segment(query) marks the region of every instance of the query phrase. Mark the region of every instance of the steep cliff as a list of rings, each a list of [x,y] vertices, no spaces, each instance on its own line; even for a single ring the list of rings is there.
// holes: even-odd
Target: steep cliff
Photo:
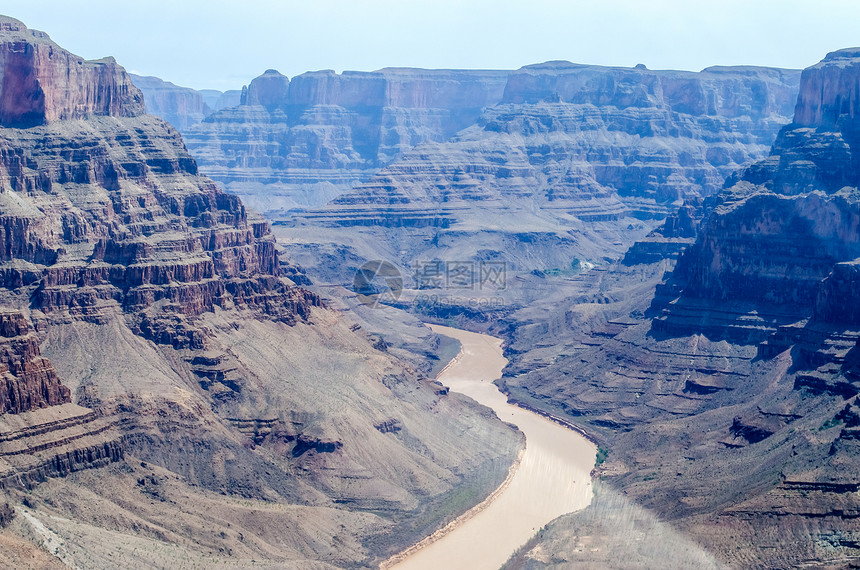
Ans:
[[[130,74],[130,78],[143,95],[148,113],[156,115],[168,122],[178,130],[183,131],[189,127],[200,122],[214,110],[205,102],[202,93],[190,88],[181,87],[155,77]]]
[[[4,384],[0,398],[0,413],[22,413],[45,407],[60,405],[71,401],[69,389],[62,385],[52,365],[45,359],[41,357],[38,341],[24,315],[18,312],[2,312],[0,316],[0,364],[3,368]]]
[[[28,29],[21,22],[4,16],[0,22],[0,71],[4,77],[0,88],[0,126],[31,126],[58,120],[83,118],[90,115],[123,116],[135,116],[144,113],[144,103],[140,92],[134,87],[128,74],[111,58],[95,61],[86,61],[61,49],[44,33]]]
[[[602,274],[586,277],[570,298],[579,301],[548,323],[519,322],[510,349],[516,355],[505,382],[514,397],[581,422],[606,441],[608,457],[597,473],[627,496],[688,533],[723,562],[744,567],[844,566],[860,558],[857,491],[860,483],[853,468],[860,456],[856,438],[860,326],[856,288],[860,214],[860,193],[857,188],[855,93],[860,71],[858,49],[830,53],[822,62],[803,72],[794,121],[781,130],[769,156],[736,173],[707,205],[676,216],[654,243],[685,234],[687,225],[700,228],[693,243],[677,258],[677,265],[661,279],[667,260],[654,264],[641,245],[626,262]],[[553,548],[548,558],[579,557],[555,538],[554,546],[537,541],[516,567],[543,568],[541,548]],[[555,529],[566,539],[582,518],[572,517]],[[551,361],[538,346],[550,340],[562,353]],[[595,311],[594,299],[606,299],[607,305]]]
[[[789,121],[797,88],[798,72],[763,68],[708,68],[700,73],[672,72],[576,65],[565,62],[552,62],[523,68],[509,76],[501,102],[487,109],[475,125],[449,142],[420,147],[381,172],[377,178],[338,200],[339,205],[401,204],[429,208],[431,204],[479,200],[529,198],[545,208],[565,208],[587,220],[618,217],[625,210],[641,218],[666,215],[675,202],[689,195],[710,195],[718,190],[729,173],[765,154],[779,128]],[[465,187],[457,181],[465,174],[473,183]],[[591,208],[575,205],[591,202]],[[398,216],[394,206],[390,216]]]
[[[325,308],[319,297],[286,277],[269,225],[200,174],[177,131],[156,117],[142,114],[141,96],[120,66],[92,67],[114,71],[115,79],[58,69],[50,72],[69,79],[68,87],[47,97],[40,124],[0,126],[0,301],[10,316],[0,315],[0,367],[5,385],[0,404],[13,413],[0,414],[0,486],[21,515],[8,531],[19,537],[45,536],[41,529],[51,525],[52,551],[77,564],[110,566],[132,558],[132,565],[176,566],[178,560],[247,566],[263,561],[273,566],[370,565],[431,531],[488,493],[504,476],[519,447],[517,433],[469,402],[448,394],[425,376],[428,369],[406,351],[391,350],[346,314]],[[76,66],[80,60],[19,23],[3,20],[14,31],[14,54],[53,50],[47,61]],[[25,100],[41,67],[2,66],[3,98]],[[125,98],[108,90],[111,103],[84,110],[79,99],[98,86],[125,85]],[[439,340],[427,334],[418,344],[432,354]],[[375,428],[387,421],[398,421],[397,433]],[[103,467],[92,477],[83,467]],[[50,83],[34,82],[47,94]]]
[[[375,72],[311,72],[289,79],[272,69],[255,79],[244,91],[241,107],[219,111],[186,133],[188,148],[200,163],[202,171],[222,183],[252,206],[264,211],[323,204],[369,177],[400,154],[422,142],[446,140],[459,130],[473,123],[485,106],[498,102],[502,96],[507,72],[404,69],[385,69]]]
[[[692,205],[717,192],[730,172],[766,154],[779,128],[790,120],[800,72],[762,68],[709,68],[699,73],[616,68],[549,62],[510,73],[500,103],[486,107],[476,123],[443,142],[427,142],[408,151],[368,180],[324,207],[276,217],[276,233],[290,244],[290,255],[301,256],[309,271],[323,281],[339,278],[315,267],[306,236],[318,236],[318,257],[343,246],[365,259],[387,259],[400,265],[408,275],[433,260],[479,264],[490,261],[504,264],[513,287],[532,271],[571,275],[586,265],[601,265],[623,256],[631,243],[644,237],[685,200]],[[677,255],[695,233],[691,220],[684,236],[674,241],[652,241],[641,255]],[[440,291],[447,299],[462,294]]]

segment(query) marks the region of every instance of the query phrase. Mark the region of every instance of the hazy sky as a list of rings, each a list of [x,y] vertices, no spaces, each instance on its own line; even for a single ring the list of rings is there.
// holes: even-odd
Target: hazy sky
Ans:
[[[224,0],[141,0],[133,3],[114,0],[3,0],[0,11],[48,34],[63,47],[88,59],[112,55],[130,71],[159,77],[194,88],[237,89],[270,67],[291,77],[308,70],[333,69],[373,70],[388,66],[510,69],[548,60],[563,59],[581,63],[629,66],[642,63],[653,69],[699,69],[716,64],[748,64],[802,68],[819,61],[828,51],[860,44],[860,1],[851,0],[330,0],[232,2]]]

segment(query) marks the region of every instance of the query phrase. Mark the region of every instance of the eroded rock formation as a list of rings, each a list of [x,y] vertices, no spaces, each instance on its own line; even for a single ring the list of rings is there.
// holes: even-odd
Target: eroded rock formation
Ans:
[[[725,189],[703,206],[677,215],[652,239],[655,244],[681,238],[690,221],[699,233],[663,280],[662,269],[675,262],[652,256],[639,244],[622,266],[584,278],[575,297],[581,303],[546,324],[562,354],[550,362],[541,351],[527,348],[549,335],[533,323],[518,328],[510,349],[516,356],[506,382],[513,396],[585,423],[609,443],[609,457],[597,471],[629,496],[692,535],[725,563],[746,566],[842,565],[859,557],[855,466],[860,452],[855,440],[860,330],[856,296],[860,194],[857,189],[855,93],[860,70],[856,48],[829,54],[821,63],[803,72],[794,121],[780,131],[770,156],[731,176]],[[598,296],[610,302],[597,313],[585,303]],[[525,560],[525,567],[543,567],[539,560]]]
[[[187,132],[186,139],[190,150],[200,163],[203,172],[224,184],[252,206],[264,211],[323,204],[369,177],[400,154],[422,142],[446,140],[459,130],[473,123],[483,108],[501,100],[507,72],[403,69],[385,69],[371,73],[321,71],[302,74],[290,80],[272,69],[256,79],[245,89],[241,107],[221,110]]]
[[[2,366],[4,383],[0,396],[0,413],[13,413],[18,414],[41,408],[69,403],[71,401],[69,389],[62,385],[53,367],[48,360],[41,357],[38,340],[25,316],[19,312],[0,312],[0,366]]]
[[[87,64],[13,20],[1,19],[0,45],[13,45],[16,53],[53,53],[47,60],[61,67],[49,73],[70,81],[62,90],[43,78],[43,56],[33,58],[39,65],[2,66],[2,97],[24,101],[34,84],[44,91],[46,106],[39,120],[0,126],[0,301],[10,315],[28,315],[34,330],[0,312],[0,362],[6,389],[0,403],[13,412],[0,415],[0,486],[26,507],[26,524],[62,519],[77,527],[53,526],[58,547],[69,557],[105,565],[126,556],[145,564],[174,567],[176,560],[159,547],[167,542],[201,563],[215,554],[245,567],[264,559],[275,565],[369,565],[425,535],[467,505],[450,506],[464,487],[469,495],[484,496],[503,479],[520,443],[512,430],[467,401],[446,394],[423,373],[429,368],[403,349],[392,355],[378,336],[365,333],[349,316],[323,307],[320,298],[281,273],[301,278],[302,272],[281,261],[268,224],[200,174],[177,131],[158,118],[143,114],[140,94],[119,66]],[[376,425],[396,420],[399,430],[379,430]],[[61,69],[63,65],[95,70],[89,75]],[[105,534],[121,537],[105,549]],[[102,466],[93,478],[82,468]]]

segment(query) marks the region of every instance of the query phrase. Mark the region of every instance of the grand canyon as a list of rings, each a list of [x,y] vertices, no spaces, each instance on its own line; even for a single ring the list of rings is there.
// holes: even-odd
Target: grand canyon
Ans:
[[[9,568],[836,568],[860,565],[860,135],[860,47],[835,50],[807,69],[713,65],[697,72],[546,61],[508,70],[385,68],[375,71],[312,71],[289,77],[272,68],[232,91],[199,90],[128,71],[112,57],[86,61],[12,17],[0,18],[0,487],[0,563]]]

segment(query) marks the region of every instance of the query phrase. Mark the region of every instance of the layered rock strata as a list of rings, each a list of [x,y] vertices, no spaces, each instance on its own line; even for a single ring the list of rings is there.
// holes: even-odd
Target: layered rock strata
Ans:
[[[50,477],[63,476],[78,470],[96,467],[118,460],[123,456],[115,420],[102,418],[95,411],[72,404],[69,388],[62,384],[51,362],[41,355],[38,339],[26,316],[22,312],[6,310],[0,313],[0,367],[3,383],[0,392],[0,487],[28,488]]]
[[[365,210],[377,207],[376,218],[397,217],[399,209],[433,209],[465,202],[528,199],[549,210],[560,210],[586,221],[607,221],[633,212],[638,217],[664,216],[675,209],[672,204],[688,196],[714,194],[733,170],[765,154],[779,128],[789,121],[797,91],[798,72],[763,68],[709,68],[699,73],[657,71],[577,65],[562,61],[525,67],[509,75],[502,101],[487,108],[475,124],[448,142],[424,145],[382,171],[375,179],[336,201],[345,211],[345,224],[359,205]]]
[[[766,154],[780,126],[791,120],[799,72],[764,68],[710,68],[698,73],[599,67],[552,61],[510,73],[501,102],[487,107],[476,122],[445,142],[422,144],[407,152],[364,183],[324,207],[287,216],[276,222],[279,235],[302,246],[290,247],[290,255],[306,255],[306,234],[326,243],[315,252],[318,258],[343,245],[364,259],[387,259],[400,265],[408,276],[434,260],[479,264],[491,261],[504,264],[510,276],[518,279],[532,271],[571,274],[588,265],[603,265],[624,255],[631,243],[644,238],[668,216],[677,225],[642,243],[630,260],[675,257],[692,241],[704,198],[720,189],[727,173]],[[323,282],[334,277],[305,259],[310,273]],[[675,213],[683,200],[687,201],[686,217]],[[449,298],[463,295],[449,290],[436,292]],[[473,297],[494,296],[476,289]]]
[[[630,261],[591,281],[577,304],[548,327],[562,353],[550,361],[547,348],[530,349],[549,334],[535,325],[518,328],[510,349],[517,356],[506,382],[513,396],[584,423],[608,443],[608,459],[597,471],[639,503],[689,533],[723,562],[740,566],[844,565],[859,558],[857,514],[856,439],[860,323],[857,319],[856,271],[859,216],[856,182],[854,95],[859,72],[856,48],[833,53],[803,73],[794,122],[781,129],[770,156],[735,174],[704,214],[696,238],[661,284],[655,266]],[[605,287],[610,281],[609,305],[598,311],[581,302]],[[623,295],[648,274],[653,293],[631,297]],[[556,543],[552,556],[565,555]],[[534,558],[524,567],[542,567]]]
[[[178,132],[156,117],[143,115],[139,91],[129,84],[128,104],[69,117],[47,108],[41,125],[0,127],[0,303],[29,317],[35,332],[0,318],[0,362],[7,367],[5,405],[12,412],[0,416],[0,483],[8,490],[62,474],[27,493],[8,491],[27,506],[13,531],[20,537],[41,536],[49,525],[56,550],[101,566],[130,557],[138,565],[176,566],[171,547],[196,560],[248,566],[264,560],[274,566],[372,565],[425,535],[472,505],[461,496],[483,497],[504,478],[520,444],[515,432],[465,399],[449,395],[422,372],[428,368],[388,352],[389,343],[363,331],[348,316],[325,308],[319,296],[297,285],[282,270],[299,279],[302,273],[281,260],[268,225],[199,173]],[[14,21],[1,18],[0,45],[33,36],[34,49],[50,40]],[[17,74],[42,78],[44,70],[5,66],[2,87],[27,84]],[[121,85],[128,75],[117,66],[103,85]],[[55,45],[49,63],[78,60]],[[71,86],[58,107],[72,106],[78,95]],[[401,429],[386,431],[374,427],[395,419]],[[97,477],[89,477],[83,466],[104,466]],[[432,352],[432,338],[417,343]],[[105,536],[119,537],[105,550]]]
[[[163,119],[182,132],[191,126],[200,122],[215,110],[204,100],[203,94],[193,89],[179,86],[152,76],[142,76],[131,74],[130,76],[134,84],[142,93],[145,101],[147,112]],[[209,101],[217,106],[217,100],[221,93],[209,95]]]
[[[289,79],[272,69],[255,79],[243,92],[242,106],[217,112],[185,134],[190,151],[200,162],[203,173],[222,183],[252,206],[264,211],[321,205],[374,174],[377,170],[407,150],[423,142],[446,140],[459,130],[473,123],[483,108],[501,100],[507,72],[403,69],[385,69],[375,72],[311,72]]]
[[[22,23],[5,17],[0,27],[2,38],[0,49],[0,67],[3,71],[3,82],[0,86],[0,126],[33,126],[57,120],[76,119],[94,115],[133,116],[144,112],[143,98],[123,69],[111,58],[95,61],[86,61],[60,48],[45,33],[27,29]]]

